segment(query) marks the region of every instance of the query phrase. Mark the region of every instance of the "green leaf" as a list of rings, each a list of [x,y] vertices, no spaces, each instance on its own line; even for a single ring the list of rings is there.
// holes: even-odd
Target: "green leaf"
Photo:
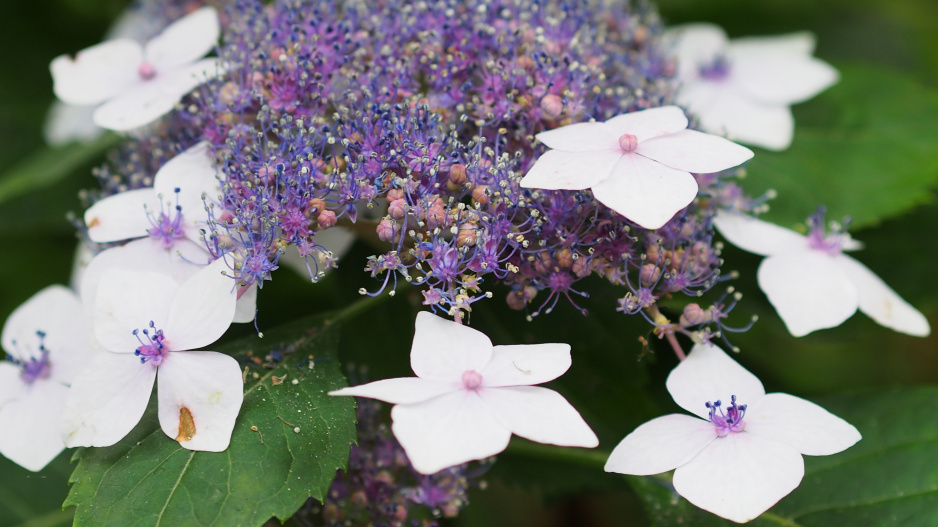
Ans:
[[[91,162],[120,141],[120,136],[108,133],[89,143],[73,143],[57,148],[46,148],[33,153],[8,170],[0,176],[0,204],[28,192],[49,187],[59,182],[81,167]]]
[[[262,341],[253,336],[220,348],[250,365],[242,409],[234,428],[230,447],[222,453],[194,452],[182,448],[159,429],[154,403],[142,421],[128,437],[112,447],[81,449],[75,456],[80,461],[71,478],[73,485],[65,505],[77,507],[74,525],[260,525],[272,517],[287,519],[312,496],[321,501],[339,468],[347,468],[349,448],[356,438],[354,399],[328,397],[327,392],[347,385],[334,356],[338,343],[338,324],[321,318],[298,322],[268,333]],[[285,355],[282,364],[274,370],[255,365],[252,356],[260,359],[273,352]]]
[[[938,112],[938,93],[899,73],[883,68],[853,65],[840,67],[841,81],[814,100],[795,108],[796,123],[795,138],[791,148],[784,152],[759,151],[749,165],[749,175],[742,184],[749,193],[758,194],[770,188],[778,191],[778,198],[772,201],[767,219],[785,225],[801,223],[821,205],[825,205],[832,220],[850,216],[856,226],[872,225],[930,200],[930,189],[938,180],[938,122],[933,118]]]
[[[938,386],[837,396],[819,401],[825,408],[856,426],[864,437],[861,441],[846,451],[832,456],[805,456],[805,475],[799,487],[752,523],[757,526],[824,527],[832,525],[871,526],[938,526],[938,463],[938,421],[932,418],[938,405]],[[646,511],[653,525],[715,526],[732,524],[696,508],[677,496],[669,486],[667,476],[629,477],[629,482],[645,503]]]
[[[61,503],[67,493],[67,480],[71,469],[68,461],[69,455],[65,454],[60,456],[42,470],[36,473],[27,470],[0,456],[0,474],[4,474],[0,481],[0,527],[27,526],[38,527],[42,525],[51,527],[71,524],[72,511],[62,511]]]

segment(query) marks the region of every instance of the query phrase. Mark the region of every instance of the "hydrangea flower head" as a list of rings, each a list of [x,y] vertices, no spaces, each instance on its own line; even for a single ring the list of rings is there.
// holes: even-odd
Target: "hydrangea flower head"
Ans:
[[[811,402],[783,393],[766,393],[760,380],[713,344],[698,344],[667,378],[667,388],[676,403],[696,416],[672,414],[657,418],[642,425],[622,440],[607,460],[605,471],[636,475],[651,475],[674,470],[673,483],[676,492],[696,506],[741,524],[757,517],[798,486],[804,474],[803,455],[830,455],[845,450],[862,438],[856,428]]]
[[[214,48],[219,38],[220,30],[217,11],[211,7],[204,7],[176,21],[144,45],[130,39],[118,39],[106,41],[79,52],[74,59],[65,55],[57,57],[50,65],[56,96],[66,103],[77,105],[103,104],[94,111],[93,122],[103,128],[120,131],[132,130],[150,123],[169,112],[184,95],[219,72],[220,65],[217,59],[199,59]]]
[[[542,154],[521,181],[521,186],[528,188],[580,190],[590,188],[597,200],[632,221],[647,229],[659,229],[697,196],[698,186],[691,173],[713,173],[739,165],[754,156],[750,150],[722,138],[687,129],[688,121],[683,111],[675,106],[665,106],[620,115],[604,122],[577,123],[540,133],[535,137],[552,149]]]
[[[788,106],[809,99],[835,83],[839,76],[837,70],[826,63],[811,56],[815,43],[813,35],[805,32],[769,37],[752,37],[729,41],[721,28],[711,24],[691,24],[671,29],[665,37],[672,41],[677,60],[679,88],[676,101],[698,118],[703,130],[713,133],[726,134],[730,139],[773,150],[785,150],[793,139],[794,119]]]
[[[4,423],[0,431],[0,453],[26,469],[34,471],[40,470],[56,457],[65,447],[61,437],[60,424],[70,384],[86,365],[93,354],[78,297],[66,287],[54,285],[43,289],[14,311],[5,322],[0,340],[8,358],[0,362],[0,422]]]
[[[854,314],[858,308],[880,324],[906,334],[923,337],[930,334],[930,326],[926,318],[897,294],[867,267],[842,251],[860,248],[860,244],[843,232],[826,233],[821,213],[811,219],[811,231],[807,236],[752,217],[730,212],[719,212],[714,219],[714,225],[727,240],[744,250],[768,257],[759,265],[757,277],[759,284],[793,336],[800,337],[819,329],[835,327]]]
[[[422,311],[417,317],[415,336],[411,354],[411,367],[418,377],[389,379],[333,391],[329,395],[347,395],[373,398],[396,404],[391,413],[393,433],[404,449],[414,468],[422,474],[433,474],[448,467],[498,454],[506,448],[512,433],[534,441],[565,446],[596,447],[598,439],[576,410],[558,392],[533,385],[553,380],[563,374],[571,365],[570,347],[566,344],[495,346],[480,332]]]

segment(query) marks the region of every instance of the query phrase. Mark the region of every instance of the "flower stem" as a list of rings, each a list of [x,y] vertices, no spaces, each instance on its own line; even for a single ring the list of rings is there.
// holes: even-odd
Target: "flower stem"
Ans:
[[[680,361],[685,360],[686,356],[677,339],[673,332],[669,331],[665,333],[665,336]]]

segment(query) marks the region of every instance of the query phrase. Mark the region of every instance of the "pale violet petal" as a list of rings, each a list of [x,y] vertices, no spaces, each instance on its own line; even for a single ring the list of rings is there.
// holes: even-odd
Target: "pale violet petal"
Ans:
[[[725,407],[730,404],[731,396],[736,395],[738,404],[754,404],[765,395],[764,387],[759,379],[730,357],[721,349],[713,344],[702,343],[694,345],[686,359],[680,362],[669,375],[666,381],[667,389],[676,403],[687,411],[704,419],[709,419],[709,412],[705,403],[719,401],[723,402]]]
[[[484,459],[502,452],[509,443],[511,432],[500,424],[489,411],[486,405],[474,391],[462,390],[412,405],[396,405],[391,412],[393,433],[402,446],[415,470],[423,474],[432,474],[449,467],[470,461]]]
[[[439,317],[423,310],[417,316],[415,334],[411,352],[411,366],[417,377],[461,382],[462,374],[470,369],[480,373],[492,357],[492,345],[487,336],[480,332],[458,323]]]
[[[786,228],[745,215],[721,210],[715,215],[713,222],[720,234],[732,244],[746,251],[765,256],[807,251],[809,246],[806,237]]]
[[[486,404],[489,411],[502,426],[517,435],[536,442],[555,445],[593,448],[599,445],[598,439],[579,413],[564,397],[555,391],[546,388],[531,386],[508,386],[510,387],[480,388],[477,393]]]
[[[615,149],[619,149],[618,137],[615,133],[601,123],[591,122],[583,122],[560,127],[537,134],[536,139],[550,148],[566,152],[588,152]]]
[[[762,103],[721,82],[700,79],[681,86],[677,95],[679,101],[688,106],[689,111],[697,117],[703,131],[724,136],[731,140],[776,151],[784,150],[790,146],[794,132],[794,118],[788,105]]]
[[[861,436],[855,427],[812,402],[784,393],[770,393],[748,408],[744,418],[747,433],[789,445],[801,454],[814,456],[831,455],[845,450],[860,440]]]
[[[893,330],[919,337],[927,337],[930,333],[930,326],[928,321],[921,313],[902,298],[873,272],[860,262],[847,255],[843,254],[835,259],[837,266],[843,271],[847,278],[855,287],[859,296],[859,309],[878,323]]]
[[[136,272],[112,267],[101,276],[96,296],[93,319],[94,323],[94,335],[103,348],[116,353],[132,353],[141,345],[133,331],[148,329],[151,321],[156,325],[156,329],[165,328],[170,315],[170,307],[179,287],[173,279],[163,274],[147,272]],[[140,338],[146,339],[141,333]]]
[[[539,384],[553,380],[560,376],[568,370],[571,364],[570,345],[561,343],[552,343],[548,344],[494,346],[491,361],[480,371],[483,387],[514,386],[523,386]]]
[[[41,290],[20,306],[8,317],[4,325],[1,339],[4,348],[10,355],[21,359],[40,358],[43,353],[39,350],[40,340],[36,331],[41,331],[45,334],[41,341],[48,353],[49,361],[52,366],[50,376],[52,380],[67,384],[78,374],[92,354],[89,338],[80,300],[76,294],[64,286],[52,285]]]
[[[166,162],[157,172],[154,178],[153,188],[162,198],[165,210],[174,210],[177,203],[181,208],[185,232],[188,238],[196,242],[200,242],[200,229],[207,229],[206,224],[208,216],[205,210],[206,204],[216,201],[221,192],[216,163],[210,152],[208,143],[200,142]]]
[[[816,44],[816,37],[810,32],[804,31],[779,35],[736,38],[730,42],[729,47],[734,55],[763,55],[768,52],[796,54],[805,56],[813,54]]]
[[[672,414],[659,417],[641,425],[623,439],[612,452],[605,465],[605,471],[642,476],[663,473],[684,465],[718,437],[712,423],[685,414]]]
[[[211,351],[169,352],[158,369],[158,416],[162,430],[183,447],[190,450],[221,452],[228,447],[235,421],[243,401],[243,385],[241,368],[237,360],[227,355]]]
[[[352,387],[348,387],[329,392],[329,395],[338,396],[354,396],[371,398],[394,404],[413,404],[425,401],[443,395],[464,389],[462,382],[415,378],[397,378],[381,380],[366,384]]]
[[[636,150],[637,154],[679,170],[695,173],[713,173],[737,166],[752,158],[754,154],[747,148],[720,137],[692,130],[683,130],[676,133],[655,138],[639,143]]]
[[[138,69],[143,57],[141,46],[132,40],[118,39],[103,42],[80,51],[73,59],[66,55],[59,56],[52,61],[50,68],[53,79],[53,89],[57,97],[64,102],[76,105],[91,105],[103,102],[125,91],[141,82]]]
[[[202,57],[213,50],[218,41],[220,34],[220,26],[217,12],[214,7],[205,6],[177,20],[165,28],[162,32],[147,43],[144,52],[146,60],[152,63],[158,71],[162,69],[175,69],[190,63]]]
[[[801,102],[814,96],[836,83],[840,77],[837,70],[825,62],[809,56],[782,52],[742,56],[734,55],[731,48],[729,59],[733,66],[732,83],[754,100],[770,104],[781,104],[788,105]]]
[[[698,188],[696,181],[689,173],[671,168],[656,162],[634,154],[626,154],[615,166],[610,177],[591,188],[598,201],[632,221],[647,229],[657,229],[669,221],[675,214],[693,201],[697,194]]]
[[[235,281],[229,276],[230,271],[223,259],[219,259],[192,276],[181,285],[172,302],[166,323],[162,327],[173,351],[198,349],[214,342],[220,338],[232,323],[236,308]]]
[[[556,150],[550,150],[541,155],[522,179],[521,184],[522,188],[533,188],[553,190],[582,190],[594,186],[608,177],[616,164],[623,156],[623,152],[618,147],[613,149],[589,152],[568,152]]]
[[[677,78],[681,81],[686,81],[698,77],[700,68],[711,64],[719,56],[724,53],[728,45],[728,39],[723,29],[713,24],[705,23],[694,23],[682,25],[673,26],[662,36],[665,47],[670,49],[671,53],[677,59]]]
[[[859,297],[856,286],[850,281],[833,256],[817,250],[803,251],[772,255],[762,261],[756,273],[759,285],[793,336],[800,337],[820,329],[836,327],[855,313],[859,304]]]
[[[153,188],[142,188],[134,190],[130,190],[113,195],[96,202],[85,211],[84,218],[90,240],[100,243],[104,243],[148,236],[148,232],[153,226],[149,219],[148,212],[158,216],[160,211],[160,202]]]
[[[95,107],[94,105],[72,105],[56,100],[49,108],[43,128],[43,136],[47,144],[54,147],[61,147],[74,141],[85,143],[92,141],[102,135],[104,130],[94,124],[92,117]]]
[[[804,466],[802,456],[792,447],[743,432],[730,434],[711,443],[689,462],[676,469],[672,483],[677,492],[695,506],[727,519],[740,523],[756,518],[797,487],[800,483],[804,473]]]
[[[68,391],[67,387],[53,380],[36,380],[22,396],[0,407],[0,420],[3,424],[0,434],[0,453],[22,467],[32,471],[39,471],[55,458],[66,447],[62,439],[60,425]]]
[[[94,358],[72,384],[63,415],[62,436],[67,446],[110,446],[124,438],[138,423],[147,407],[157,370],[153,365],[141,363],[135,355],[100,352]]]
[[[665,106],[621,114],[606,121],[603,125],[610,131],[610,135],[616,138],[616,143],[618,147],[618,138],[625,134],[634,135],[639,143],[658,137],[673,134],[685,129],[688,125],[688,120],[683,110],[676,106]]]
[[[6,402],[17,399],[26,392],[27,384],[22,381],[20,368],[9,361],[4,360],[0,360],[0,407],[2,407]]]
[[[256,306],[258,291],[257,282],[247,287],[237,300],[235,313],[232,322],[237,323],[246,323],[253,322],[257,311]]]

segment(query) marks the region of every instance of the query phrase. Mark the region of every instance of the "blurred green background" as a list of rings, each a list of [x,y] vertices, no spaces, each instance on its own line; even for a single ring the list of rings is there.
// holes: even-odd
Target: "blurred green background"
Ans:
[[[817,158],[832,180],[798,180],[803,174],[789,174],[792,180],[758,181],[761,165],[753,164],[748,189],[759,193],[770,186],[780,189],[777,221],[790,224],[813,210],[818,196],[847,196],[832,206],[832,213],[858,215],[864,228],[853,233],[867,248],[856,255],[937,325],[938,321],[938,282],[936,275],[938,209],[933,201],[938,171],[938,24],[938,3],[933,0],[876,1],[868,0],[711,1],[667,0],[658,3],[668,24],[708,20],[724,26],[731,37],[811,30],[818,36],[817,55],[843,71],[842,86],[796,108],[796,143],[786,159],[757,151],[771,168],[785,165],[809,147],[799,142],[799,129],[837,130],[855,124],[842,118],[846,108],[858,107],[873,125],[895,118],[915,121],[890,123],[909,132],[897,140],[924,143],[918,148],[897,152],[886,142],[860,145],[849,155],[878,168],[869,175],[856,175],[858,185],[889,188],[891,178],[905,178],[904,199],[875,205],[851,198],[853,173],[843,173],[836,157]],[[77,167],[68,178],[7,200],[3,193],[5,178],[22,162],[43,148],[41,130],[52,95],[48,64],[54,56],[95,44],[126,3],[121,0],[41,0],[29,2],[5,2],[0,20],[0,228],[0,320],[40,288],[52,283],[67,283],[76,239],[64,214],[78,210],[77,190],[94,185],[90,162]],[[796,339],[788,334],[754,283],[758,258],[727,247],[726,270],[737,269],[743,276],[733,284],[745,295],[733,318],[742,326],[752,313],[761,316],[754,330],[732,339],[744,351],[738,360],[760,376],[769,391],[783,391],[818,400],[837,394],[938,383],[938,337],[918,339],[897,334],[858,314],[841,327]],[[664,391],[663,380],[676,361],[666,350],[639,361],[638,336],[647,334],[647,327],[611,312],[611,303],[622,291],[595,294],[586,305],[593,313],[587,323],[572,309],[562,308],[530,325],[495,301],[478,309],[472,324],[490,334],[496,343],[552,341],[560,321],[574,321],[592,336],[575,335],[565,339],[574,345],[574,366],[569,378],[556,384],[595,426],[607,451],[639,422],[676,409]],[[472,493],[472,505],[453,523],[466,526],[553,525],[646,525],[650,521],[624,478],[529,457],[522,450],[502,456],[490,475],[488,491]],[[67,452],[42,473],[32,474],[0,458],[0,525],[57,525],[69,522],[71,511],[60,511],[70,467]],[[370,253],[359,246],[339,274],[311,292],[323,307],[339,306],[366,282],[357,259]],[[352,331],[343,343],[343,357],[372,364],[372,378],[406,374],[406,360],[373,362],[377,350]],[[260,308],[271,320],[288,315],[279,299],[294,298],[303,281],[284,271],[264,289]],[[403,295],[366,322],[374,328],[410,328],[416,301]],[[626,387],[609,391],[600,389],[612,370]],[[399,331],[389,341],[408,350],[410,334]],[[886,159],[896,170],[880,169],[876,160]]]

